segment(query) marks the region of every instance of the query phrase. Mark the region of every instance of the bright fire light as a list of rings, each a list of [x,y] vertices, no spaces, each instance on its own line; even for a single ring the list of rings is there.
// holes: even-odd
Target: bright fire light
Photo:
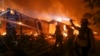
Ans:
[[[78,34],[79,36],[79,31],[78,30],[74,30],[74,33],[73,34],[77,36]]]
[[[66,27],[66,25],[63,26],[65,32],[67,30]]]
[[[52,38],[52,36],[48,36],[48,38]]]
[[[80,27],[82,27],[78,24],[75,24],[75,26]]]
[[[70,28],[74,29],[76,28],[72,27]]]
[[[24,24],[22,22],[18,22],[19,26],[20,25]]]
[[[10,10],[10,13],[13,14],[15,13],[14,10]]]
[[[2,9],[2,11],[5,11],[5,9]]]
[[[34,37],[37,37],[38,35],[38,33],[36,33],[35,32]]]
[[[53,16],[54,19],[53,20],[60,22],[65,21],[69,21],[70,19],[70,18],[62,16]]]
[[[55,19],[56,21],[61,22],[62,22],[62,18],[58,17],[59,18]]]
[[[64,25],[63,28],[64,29],[63,36],[66,37],[69,35],[66,33],[67,29],[66,30],[66,25]]]
[[[66,37],[68,36],[68,34],[64,32],[63,31],[63,36]]]
[[[93,32],[95,35],[99,33],[97,32]]]
[[[1,35],[5,36],[6,34],[6,32],[2,33]]]

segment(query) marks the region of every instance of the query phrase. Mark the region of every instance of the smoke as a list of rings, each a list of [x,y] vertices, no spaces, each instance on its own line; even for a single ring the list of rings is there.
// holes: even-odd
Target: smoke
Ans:
[[[79,23],[81,18],[82,18],[83,14],[87,12],[88,10],[84,8],[83,0],[4,0],[4,7],[5,9],[9,7],[18,11],[19,12],[23,13],[23,14],[33,18],[37,18],[41,20],[47,20],[45,21],[55,20],[57,19],[58,20],[59,18],[60,22],[63,18],[63,20],[67,19],[71,19],[70,18],[76,21],[75,22],[75,23]],[[1,10],[3,3],[0,3],[0,10]]]
[[[19,0],[21,1],[17,0],[5,0],[5,5],[6,7],[10,7],[21,12],[22,13],[26,15],[34,18],[38,18],[42,20],[46,20],[49,21],[53,19],[58,19],[54,17],[66,18],[64,17],[69,18],[70,18],[79,20],[85,12],[87,10],[84,10],[84,7],[82,6],[84,6],[81,0]]]

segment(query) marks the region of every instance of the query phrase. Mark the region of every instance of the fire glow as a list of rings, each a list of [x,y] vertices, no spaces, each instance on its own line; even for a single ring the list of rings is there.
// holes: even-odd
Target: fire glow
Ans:
[[[71,18],[60,16],[53,16],[54,19],[53,20],[60,22],[67,21],[67,23],[70,19]]]
[[[6,34],[6,32],[3,32],[1,35],[5,36]]]
[[[28,7],[25,8],[23,5],[26,5],[26,3],[23,3],[23,5],[22,6],[19,6],[19,4],[18,3],[20,3],[21,1],[18,1],[18,3],[14,2],[18,0],[15,0],[15,1],[10,1],[10,2],[9,1],[6,1],[10,3],[10,5],[14,5],[11,8],[20,11],[21,13],[33,18],[34,18],[34,17],[40,19],[40,20],[43,20],[44,19],[46,21],[54,20],[59,22],[65,23],[63,21],[69,22],[70,19],[69,17],[72,16],[69,14],[69,10],[68,9],[64,9],[65,8],[64,5],[60,1],[56,1],[56,4],[55,1],[51,1],[51,4],[49,8],[42,10],[42,8],[44,8],[44,6],[46,6],[46,5],[43,5],[45,3],[41,4],[42,1],[41,2],[40,1],[38,1],[38,4],[35,5],[32,5],[36,3],[28,3],[31,4],[31,8],[35,6],[36,10],[33,9],[33,10],[32,9],[30,10],[30,8],[29,8],[29,10],[25,9],[28,8]],[[18,22],[15,24],[22,25],[22,26],[26,26],[26,27],[32,28],[32,27],[23,23],[23,24],[21,23],[22,24],[18,23]],[[54,30],[53,31],[49,30],[50,32],[54,32]],[[36,5],[39,5],[40,7],[37,6]],[[24,0],[23,2],[25,2]],[[30,0],[29,0],[30,1]],[[31,1],[32,2],[32,1]],[[22,4],[22,3],[21,3]],[[28,4],[27,4],[28,5]],[[43,6],[42,5],[43,5]],[[30,7],[30,6],[29,6]],[[28,19],[29,20],[29,19]],[[52,27],[51,27],[52,28]]]
[[[66,37],[68,36],[67,32],[66,25],[64,25],[63,28],[64,29],[63,36]]]

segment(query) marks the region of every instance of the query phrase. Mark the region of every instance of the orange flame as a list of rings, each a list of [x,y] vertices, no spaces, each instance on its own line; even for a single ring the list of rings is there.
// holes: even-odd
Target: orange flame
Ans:
[[[1,35],[5,36],[6,34],[6,32],[3,32]]]
[[[79,36],[79,31],[74,29],[74,33],[73,34],[77,36],[78,34]]]

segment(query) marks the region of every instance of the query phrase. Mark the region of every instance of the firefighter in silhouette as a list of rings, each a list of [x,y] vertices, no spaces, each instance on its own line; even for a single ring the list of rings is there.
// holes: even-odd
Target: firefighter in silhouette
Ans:
[[[12,23],[13,21],[17,21],[18,20],[18,16],[16,11],[14,10],[9,9],[11,8],[7,8],[7,12],[8,11],[5,16],[8,22],[6,24],[6,34],[7,32],[6,36],[6,40],[9,46],[12,46],[14,43],[16,36],[16,24]],[[12,11],[14,12],[11,12]]]
[[[85,18],[84,17],[81,21],[81,27],[76,27],[73,23],[71,19],[70,21],[73,27],[79,31],[79,33],[76,39],[75,40],[75,51],[77,55],[78,56],[88,56],[88,52],[91,50],[94,51],[95,47],[95,41],[94,36],[92,31],[88,26],[89,23],[87,19]]]
[[[73,43],[74,37],[75,37],[73,33],[74,31],[71,26],[67,25],[66,25],[68,37],[67,35],[68,38],[67,43],[68,49],[67,47],[68,52],[68,56],[74,56],[73,53]]]
[[[42,29],[42,25],[40,21],[37,21],[37,26],[39,37],[39,39],[43,41],[44,39],[44,34]]]
[[[63,45],[62,46],[62,41],[63,37],[61,28],[59,24],[59,22],[56,26],[56,30],[54,35],[55,35],[56,38],[54,47],[60,46],[60,49],[62,49]]]

